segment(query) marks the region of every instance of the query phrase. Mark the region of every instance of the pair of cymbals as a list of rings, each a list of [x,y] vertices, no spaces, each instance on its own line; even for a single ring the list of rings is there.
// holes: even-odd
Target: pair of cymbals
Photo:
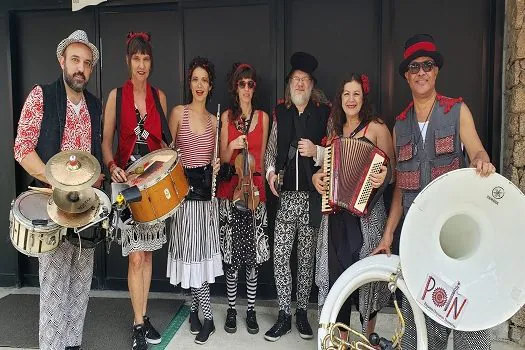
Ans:
[[[99,199],[94,190],[91,186],[96,182],[100,174],[100,165],[96,158],[86,151],[64,151],[57,154],[50,159],[47,163],[45,169],[46,178],[53,187],[53,192],[47,204],[47,210],[51,219],[63,227],[73,228],[84,226],[93,220],[97,212],[99,204]]]

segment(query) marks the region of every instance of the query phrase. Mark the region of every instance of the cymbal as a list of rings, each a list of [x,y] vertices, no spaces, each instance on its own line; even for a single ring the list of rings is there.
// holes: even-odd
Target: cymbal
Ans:
[[[62,210],[55,204],[53,200],[53,196],[50,196],[47,205],[47,211],[50,218],[55,222],[60,225],[64,227],[71,228],[75,228],[84,226],[90,223],[94,218],[97,212],[98,208],[98,204],[90,207],[89,209],[81,213],[68,213]]]
[[[49,160],[45,167],[45,173],[46,177],[53,188],[57,188],[66,191],[79,191],[91,187],[97,180],[101,172],[101,168],[99,162],[94,156],[87,152],[75,150],[73,151],[63,151],[58,153]]]
[[[57,188],[53,189],[53,200],[57,207],[63,211],[70,213],[82,213],[90,209],[91,207],[96,205],[98,201],[98,198],[93,188],[90,187],[86,189],[79,191],[64,191]]]

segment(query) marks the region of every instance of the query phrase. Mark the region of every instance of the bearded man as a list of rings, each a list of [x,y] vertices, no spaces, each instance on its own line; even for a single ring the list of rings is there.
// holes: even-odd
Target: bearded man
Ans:
[[[298,242],[297,295],[296,326],[302,339],[313,339],[313,333],[307,318],[307,309],[313,278],[316,238],[321,216],[321,200],[312,183],[312,174],[316,172],[322,164],[324,148],[319,146],[325,134],[330,109],[326,98],[322,92],[315,88],[316,79],[312,75],[318,65],[316,58],[308,53],[295,52],[290,59],[291,69],[287,77],[286,97],[284,102],[277,105],[274,110],[272,128],[265,156],[266,177],[273,194],[279,197],[279,207],[275,221],[274,242],[274,274],[278,297],[279,309],[278,320],[265,335],[265,340],[276,341],[283,335],[291,332],[291,303],[292,281],[290,259],[296,233]],[[277,190],[278,174],[283,175],[281,190]]]
[[[36,85],[29,94],[22,109],[14,146],[14,156],[27,173],[33,177],[37,185],[50,186],[45,174],[45,163],[53,156],[61,151],[76,150],[91,152],[102,165],[101,136],[101,116],[102,112],[100,100],[88,92],[85,88],[99,56],[99,51],[88,39],[87,34],[81,30],[77,30],[58,44],[56,53],[62,72],[57,81],[48,85]],[[85,316],[87,308],[93,272],[94,248],[77,247],[65,239],[56,249],[39,257],[40,306],[39,335],[39,348],[43,350],[80,350]],[[101,174],[94,187],[99,187],[103,179]],[[68,229],[68,234],[72,234],[72,229]]]

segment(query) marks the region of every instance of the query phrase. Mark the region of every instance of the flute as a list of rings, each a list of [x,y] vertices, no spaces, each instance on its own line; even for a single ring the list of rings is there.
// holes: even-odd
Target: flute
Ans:
[[[212,169],[214,165],[218,156],[219,146],[219,142],[220,120],[220,104],[218,104],[218,109],[216,119],[217,117],[217,124],[215,138],[215,144],[213,156],[212,161]],[[212,199],[215,198],[216,186],[216,180],[217,176],[215,172],[213,172],[212,181],[212,191],[211,193]]]

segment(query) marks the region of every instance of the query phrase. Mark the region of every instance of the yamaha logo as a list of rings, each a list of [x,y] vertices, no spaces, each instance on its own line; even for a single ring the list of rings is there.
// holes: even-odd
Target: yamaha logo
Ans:
[[[503,198],[505,193],[503,188],[499,186],[496,186],[492,191],[492,195],[494,198],[499,200],[499,199]]]

